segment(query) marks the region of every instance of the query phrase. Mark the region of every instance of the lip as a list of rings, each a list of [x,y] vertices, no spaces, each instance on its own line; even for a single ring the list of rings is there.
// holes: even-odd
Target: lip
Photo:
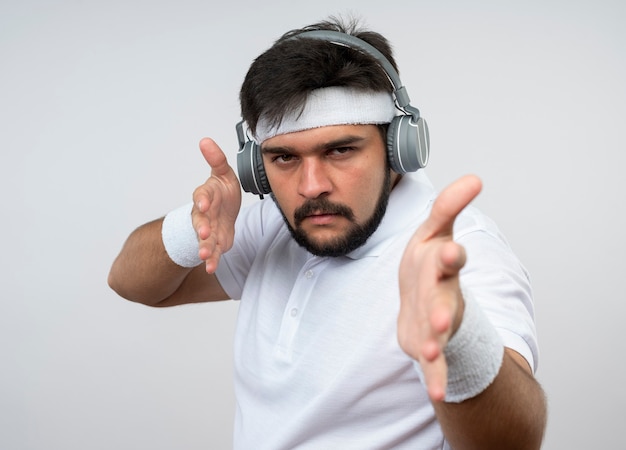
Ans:
[[[306,220],[312,224],[317,225],[327,225],[332,223],[338,216],[337,214],[314,214],[306,217],[305,221]]]

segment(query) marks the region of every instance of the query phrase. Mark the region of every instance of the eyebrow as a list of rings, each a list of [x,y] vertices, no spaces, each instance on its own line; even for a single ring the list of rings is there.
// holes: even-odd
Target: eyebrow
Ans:
[[[337,139],[321,143],[315,146],[313,150],[315,151],[324,150],[341,147],[358,143],[366,139],[364,136],[348,135]],[[286,154],[297,153],[296,148],[289,146],[262,146],[261,152],[265,154]]]

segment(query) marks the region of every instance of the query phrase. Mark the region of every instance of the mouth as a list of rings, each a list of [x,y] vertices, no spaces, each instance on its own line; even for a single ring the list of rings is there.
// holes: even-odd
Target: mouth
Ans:
[[[340,214],[332,213],[317,212],[312,214],[305,216],[304,220],[305,220],[312,224],[317,225],[328,225],[332,223],[337,217],[343,217]]]

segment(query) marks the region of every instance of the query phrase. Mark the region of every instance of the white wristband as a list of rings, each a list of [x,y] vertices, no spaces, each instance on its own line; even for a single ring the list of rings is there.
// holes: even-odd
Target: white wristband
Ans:
[[[493,382],[499,371],[503,360],[504,348],[501,338],[496,330],[478,304],[469,293],[464,292],[465,307],[461,324],[444,351],[448,368],[448,381],[445,399],[446,402],[458,403],[475,396],[482,392]]]
[[[465,307],[461,324],[444,350],[447,366],[447,387],[444,402],[459,403],[467,399],[474,397],[482,392],[493,382],[499,371],[502,363],[504,352],[504,346],[498,333],[475,300],[468,293],[464,292]],[[425,384],[424,376],[419,363],[415,361],[414,366],[421,381]]]
[[[173,262],[180,266],[189,268],[194,267],[202,263],[198,255],[199,251],[198,238],[192,223],[191,214],[193,203],[189,203],[170,212],[165,216],[162,226],[162,239],[166,252]]]

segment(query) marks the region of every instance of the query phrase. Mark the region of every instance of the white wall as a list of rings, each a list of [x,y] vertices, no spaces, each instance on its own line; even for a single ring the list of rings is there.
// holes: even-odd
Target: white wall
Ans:
[[[533,276],[541,355],[538,376],[550,398],[550,420],[545,449],[626,448],[626,437],[620,428],[625,400],[622,325],[625,315],[623,278],[624,232],[624,143],[621,123],[626,117],[626,5],[618,0],[429,2],[421,0],[345,0],[238,2],[118,0],[49,2],[28,0],[0,4],[0,201],[2,205],[0,349],[0,448],[9,450],[158,449],[221,449],[230,447],[233,407],[230,352],[236,306],[233,302],[155,310],[121,300],[105,285],[109,266],[131,229],[188,200],[194,187],[209,174],[196,145],[205,134],[216,139],[235,161],[238,87],[252,59],[284,32],[336,13],[355,11],[394,42],[404,84],[430,124],[433,150],[429,173],[439,188],[467,171],[481,175],[486,187],[476,203],[498,222]]]

